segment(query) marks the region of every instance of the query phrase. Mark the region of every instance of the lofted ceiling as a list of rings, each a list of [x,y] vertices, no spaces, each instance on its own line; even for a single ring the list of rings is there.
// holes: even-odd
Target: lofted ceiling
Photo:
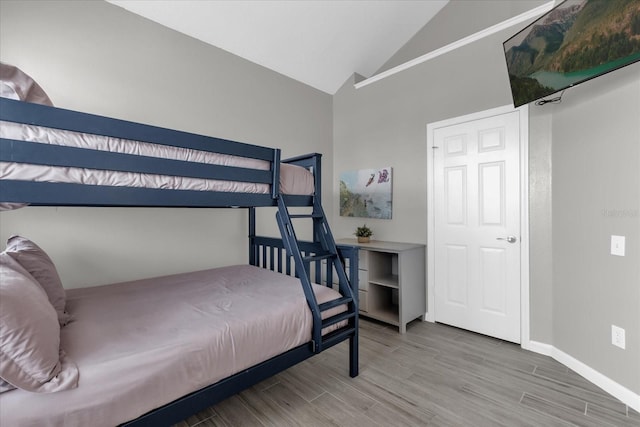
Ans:
[[[383,65],[445,5],[449,0],[159,0],[151,1],[129,0],[106,0],[111,3],[170,28],[205,42],[330,94],[334,94],[354,72],[369,77]]]

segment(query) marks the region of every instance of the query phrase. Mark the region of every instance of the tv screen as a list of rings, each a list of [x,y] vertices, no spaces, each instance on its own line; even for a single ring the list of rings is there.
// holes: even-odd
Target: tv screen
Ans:
[[[528,103],[640,60],[640,0],[568,0],[560,4],[506,41],[504,47],[512,94],[515,107]]]

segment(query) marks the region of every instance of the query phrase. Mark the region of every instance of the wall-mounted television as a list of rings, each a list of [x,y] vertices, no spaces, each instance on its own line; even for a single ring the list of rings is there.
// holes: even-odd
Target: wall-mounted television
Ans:
[[[514,104],[517,107],[552,94],[640,60],[640,0],[567,0],[557,6],[503,43]]]

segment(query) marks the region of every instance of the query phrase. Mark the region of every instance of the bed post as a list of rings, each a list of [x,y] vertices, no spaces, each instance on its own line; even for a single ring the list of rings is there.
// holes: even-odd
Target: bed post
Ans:
[[[322,204],[321,191],[322,186],[321,183],[321,159],[322,155],[317,153],[314,157],[314,166],[313,168],[315,193],[314,195],[320,205]]]
[[[256,234],[256,226],[255,211],[255,207],[248,207],[249,215],[249,264],[254,266],[258,266],[257,259],[257,252],[258,250],[255,242]]]
[[[359,375],[359,315],[356,315],[353,320],[355,330],[354,334],[349,337],[349,375],[353,378]],[[357,307],[359,307],[359,253],[358,255],[359,248],[352,246],[350,255],[349,270],[350,284],[352,289],[353,295],[357,302]]]
[[[349,374],[351,378],[356,378],[359,374],[359,358],[358,335],[357,331],[354,335],[350,336],[349,341]],[[358,330],[358,322],[356,319],[355,325],[356,331]]]
[[[355,299],[357,300],[359,287],[359,259],[358,254],[359,248],[354,246],[341,245],[337,246],[343,265],[347,265],[344,261],[345,258],[349,260],[348,267],[348,275],[351,288]],[[357,314],[353,319],[355,331],[349,338],[349,374],[352,378],[359,375],[359,320]]]
[[[273,178],[271,188],[271,197],[274,199],[278,198],[280,194],[280,190],[279,186],[280,180],[280,171],[281,153],[281,149],[274,149],[272,167]]]

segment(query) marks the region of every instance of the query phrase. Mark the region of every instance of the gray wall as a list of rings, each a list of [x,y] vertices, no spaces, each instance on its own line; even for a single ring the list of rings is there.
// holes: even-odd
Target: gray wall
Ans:
[[[3,0],[0,4],[0,60],[17,65],[35,78],[48,93],[57,106],[283,149],[283,157],[313,152],[324,153],[325,204],[331,208],[332,113],[331,96],[196,40],[173,31],[102,1],[38,1],[16,2]],[[21,233],[35,240],[51,254],[67,287],[101,284],[247,261],[247,213],[236,210],[49,208],[28,208],[0,214],[0,237],[3,241],[12,233]],[[278,232],[271,212],[260,219],[270,235]]]
[[[566,93],[563,102],[555,107],[552,114],[553,238],[553,340],[554,346],[592,367],[635,392],[640,392],[640,63],[584,84]],[[610,256],[610,235],[626,235],[626,257]],[[626,351],[611,345],[611,324],[626,328]]]
[[[551,345],[636,393],[640,393],[640,302],[638,186],[640,165],[638,124],[640,96],[640,63],[569,90],[562,104],[530,108],[529,184],[530,188],[530,306],[531,340]],[[337,195],[340,171],[386,166],[394,167],[393,220],[367,220],[377,239],[426,243],[426,124],[511,103],[501,43],[520,29],[521,24],[357,90],[349,80],[334,97],[334,191]],[[490,1],[474,2],[452,1],[382,69],[387,69],[543,3]],[[334,234],[347,237],[364,219],[340,217],[337,203],[334,207]],[[622,234],[627,236],[627,258],[608,256],[610,234]],[[619,350],[611,345],[610,327],[612,323],[627,329],[627,350]],[[631,212],[622,218],[603,215],[603,209]]]

